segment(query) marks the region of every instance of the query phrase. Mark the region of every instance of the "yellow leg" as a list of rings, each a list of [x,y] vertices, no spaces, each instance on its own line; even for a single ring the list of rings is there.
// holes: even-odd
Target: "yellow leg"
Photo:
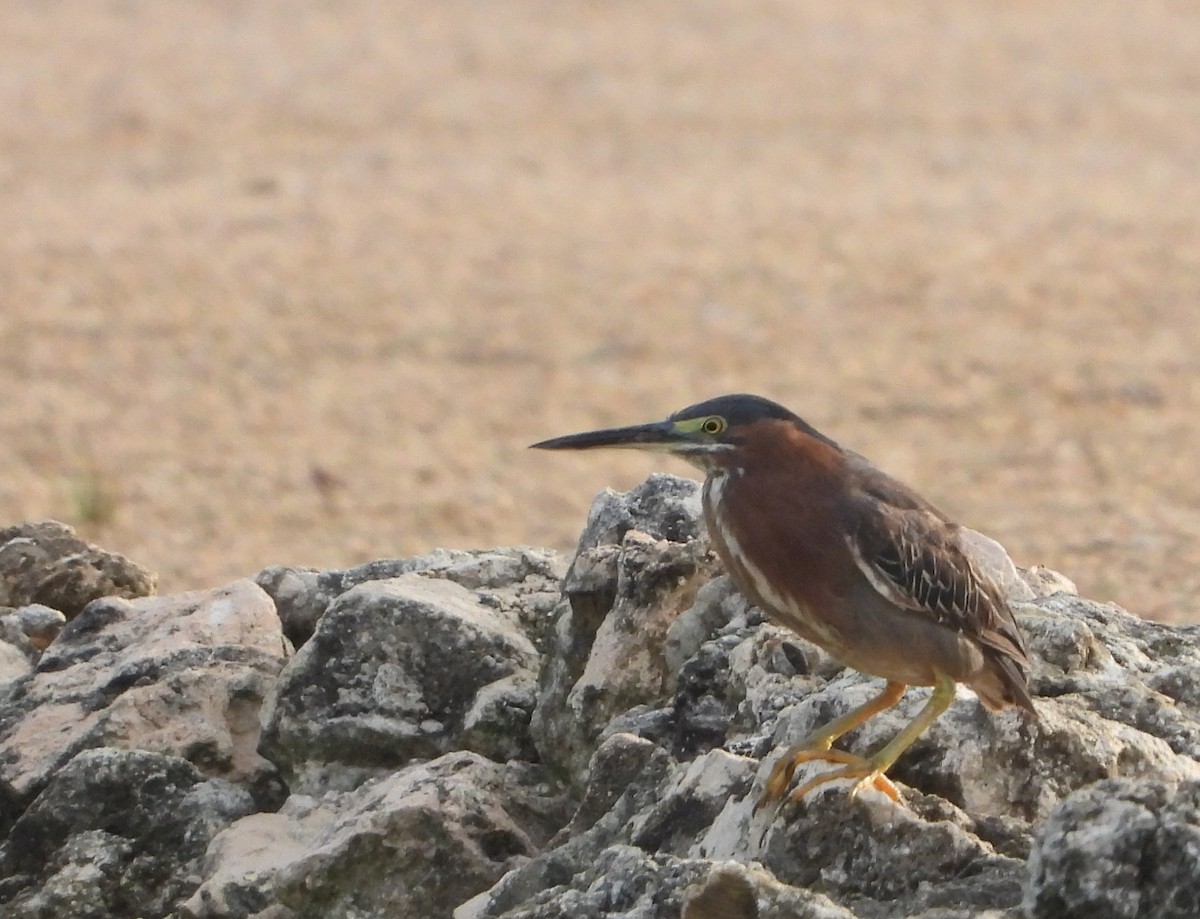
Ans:
[[[865,788],[872,785],[897,800],[898,795],[885,774],[894,763],[929,727],[950,705],[955,695],[955,681],[939,674],[933,694],[917,716],[894,739],[872,756],[815,777],[794,791],[789,797],[789,802],[796,803],[814,789],[830,781],[845,778],[858,778],[849,793],[852,798]],[[891,793],[880,787],[881,780],[891,787]]]
[[[770,802],[782,798],[790,784],[796,769],[800,763],[817,759],[854,765],[867,763],[865,759],[843,751],[831,749],[833,742],[879,713],[895,705],[901,698],[906,688],[904,684],[888,681],[883,691],[876,697],[818,730],[799,743],[790,747],[776,763],[754,808],[755,812]],[[889,781],[883,778],[880,790],[898,800],[898,794]]]

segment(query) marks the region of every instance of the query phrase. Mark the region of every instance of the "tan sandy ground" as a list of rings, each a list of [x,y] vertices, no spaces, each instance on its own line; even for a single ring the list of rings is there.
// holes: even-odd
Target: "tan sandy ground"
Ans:
[[[603,424],[646,420],[720,391],[754,390],[778,399],[1007,545],[1021,564],[1045,563],[1072,575],[1087,593],[1160,617],[1200,620],[1200,356],[1200,3],[1177,2],[658,2],[291,2],[0,1],[0,523],[51,516],[82,523],[86,535],[159,570],[166,590],[219,583],[276,562],[332,567],[439,546],[572,545],[595,490],[633,485],[664,461],[635,455],[547,456],[524,450],[530,440]]]

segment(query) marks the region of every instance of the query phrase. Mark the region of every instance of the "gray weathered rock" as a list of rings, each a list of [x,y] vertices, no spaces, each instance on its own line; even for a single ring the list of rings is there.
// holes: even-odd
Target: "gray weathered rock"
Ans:
[[[448,916],[455,905],[488,887],[541,850],[555,828],[567,819],[564,794],[540,767],[520,763],[498,764],[472,753],[457,752],[368,783],[342,797],[340,817],[319,834],[307,853],[280,872],[276,887],[279,900],[300,919],[323,919],[327,917]]]
[[[300,861],[317,845],[317,839],[339,815],[339,796],[335,795],[319,800],[302,795],[292,795],[278,812],[250,814],[230,824],[212,839],[197,872],[205,881],[180,908],[182,919],[247,919],[271,908],[285,909],[276,902],[275,881],[280,871]]]
[[[704,874],[685,892],[681,919],[854,919],[854,914],[835,904],[822,894],[781,884],[767,872],[735,861],[709,863]]]
[[[603,850],[596,859],[558,885],[548,886],[519,907],[502,914],[508,919],[558,919],[565,916],[593,917],[610,916],[625,919],[654,919],[681,915],[687,919],[828,919],[855,919],[854,914],[838,906],[818,892],[780,886],[766,872],[754,873],[740,866],[719,865],[705,859],[684,859],[627,845],[613,845]],[[456,910],[453,919],[473,919],[494,914],[487,911],[486,901],[479,897]],[[732,907],[746,910],[740,914],[731,910],[730,893],[726,890],[718,901],[713,888],[729,886],[731,881],[712,878],[715,872],[724,872],[736,879]],[[759,888],[770,890],[763,907],[758,907]]]
[[[19,645],[0,639],[0,684],[16,679],[29,673],[33,669],[33,664],[25,650]]]
[[[523,670],[480,687],[464,717],[458,745],[463,749],[478,751],[500,761],[517,760],[536,761],[538,757],[529,732],[529,724],[536,705],[536,677],[532,670]]]
[[[505,915],[542,896],[546,889],[565,884],[569,879],[581,876],[610,846],[627,841],[629,825],[639,812],[653,805],[658,788],[669,776],[672,762],[665,752],[652,743],[628,734],[615,734],[606,739],[595,753],[589,769],[590,780],[587,792],[569,824],[557,834],[547,849],[503,877],[494,887],[462,905],[455,915],[470,918]]]
[[[459,909],[459,919],[564,915],[646,916],[709,908],[684,899],[685,886],[704,891],[704,879],[731,860],[761,864],[756,880],[721,881],[713,902],[769,915],[781,889],[795,914],[819,908],[857,917],[1013,917],[1020,911],[1036,831],[1064,798],[1108,777],[1182,787],[1199,779],[1200,629],[1161,626],[1075,596],[1068,580],[1045,571],[1015,573],[985,540],[979,543],[993,570],[1005,575],[1031,646],[1039,720],[1013,710],[992,715],[964,688],[948,711],[892,770],[908,801],[902,808],[870,790],[851,802],[838,782],[773,815],[752,813],[754,799],[777,754],[808,731],[878,692],[880,682],[848,670],[791,633],[766,623],[719,578],[695,592],[690,607],[652,574],[686,556],[702,569],[703,542],[673,543],[611,526],[600,539],[589,528],[563,584],[566,597],[543,671],[534,731],[544,757],[565,769],[582,793],[580,810],[550,848]],[[851,750],[876,750],[917,712],[930,691],[912,688],[901,704],[846,737]],[[622,496],[604,495],[591,519],[613,514]],[[623,657],[602,650],[609,634],[633,645]],[[636,552],[633,583],[622,583],[622,564]],[[830,767],[811,763],[800,770],[799,780]],[[814,906],[813,890],[832,898]],[[594,749],[589,771],[579,761]]]
[[[7,634],[11,628],[27,639],[31,648],[37,651],[44,650],[57,636],[65,624],[66,619],[62,612],[41,604],[31,604],[14,609],[8,610],[0,610],[0,629],[4,630],[6,640],[14,640]]]
[[[633,529],[624,535],[620,546],[584,550],[576,558],[564,582],[565,598],[555,630],[556,649],[543,669],[534,726],[536,744],[545,760],[575,772],[586,763],[606,725],[616,716],[663,697],[671,679],[663,652],[668,626],[691,603],[705,576],[706,555],[698,543],[677,544],[655,539]],[[595,612],[592,583],[600,578],[612,602],[596,625],[591,620]]]
[[[254,790],[266,802],[280,800],[275,768],[256,752],[260,730],[258,712],[288,653],[270,599],[250,581],[241,581],[222,589],[131,601],[113,598],[95,602],[65,628],[43,655],[34,673],[0,685],[0,799],[8,799],[7,808],[19,810],[49,782],[55,772],[82,750],[97,746],[149,750],[181,756],[211,776],[229,779]]]
[[[654,474],[641,484],[624,493],[606,489],[597,495],[589,511],[587,521],[577,547],[578,552],[604,545],[620,545],[626,533],[634,529],[654,539],[685,544],[704,538],[699,484],[693,480],[665,474]]]
[[[15,679],[31,672],[41,656],[41,652],[58,633],[65,622],[65,617],[59,612],[38,604],[18,608],[0,608],[0,684]]]
[[[1043,569],[1018,571],[997,544],[979,535],[976,549],[1007,586],[1030,645],[1037,720],[1014,710],[989,714],[967,689],[891,770],[906,800],[899,806],[872,789],[850,800],[843,780],[773,812],[754,813],[754,801],[776,757],[807,732],[879,692],[880,682],[849,670],[750,606],[716,570],[702,534],[696,484],[659,475],[626,495],[600,495],[569,569],[542,550],[443,551],[340,571],[270,568],[257,577],[278,607],[249,583],[190,598],[95,603],[40,655],[27,630],[0,614],[0,636],[37,669],[0,685],[0,830],[41,826],[60,778],[79,785],[79,748],[104,743],[182,753],[205,772],[253,787],[255,813],[224,800],[194,834],[208,847],[166,847],[160,864],[146,855],[142,831],[96,819],[96,805],[58,794],[69,829],[30,860],[7,843],[0,896],[26,916],[124,915],[125,878],[159,877],[163,893],[144,910],[174,908],[183,919],[281,919],[385,917],[683,919],[1020,919],[1196,916],[1200,837],[1200,627],[1167,627],[1079,597],[1068,579]],[[919,710],[930,690],[912,687],[901,702],[838,742],[855,753],[876,750]],[[260,792],[275,767],[251,756],[261,717],[267,723],[259,748],[292,784],[286,802]],[[219,705],[234,684],[251,688],[247,705]],[[286,667],[281,624],[304,647]],[[797,781],[830,767],[812,762],[799,768]],[[161,781],[140,791],[157,802]]]
[[[1200,782],[1168,783],[1122,779],[1098,782],[1069,796],[1056,807],[1038,833],[1029,862],[1029,882],[1024,905],[1030,919],[1089,919],[1100,916],[1122,919],[1190,919],[1200,916]]]
[[[13,919],[32,919],[53,916],[57,919],[156,919],[171,914],[178,900],[196,886],[195,870],[210,839],[226,824],[253,810],[252,797],[242,788],[219,779],[208,779],[183,759],[152,753],[101,748],[83,752],[62,768],[13,826],[0,854],[0,912]]]
[[[534,739],[543,760],[579,779],[605,727],[615,717],[654,700],[663,700],[667,686],[673,679],[664,652],[669,628],[682,611],[691,606],[698,590],[715,570],[706,546],[698,537],[699,498],[696,483],[668,476],[657,476],[625,495],[605,491],[595,502],[577,551],[562,583],[564,599],[557,611],[550,649],[539,680],[538,704],[533,720]]]
[[[104,551],[78,538],[71,527],[55,521],[26,523],[0,530],[0,606],[19,607],[31,604],[42,604],[60,611],[69,619],[79,614],[88,603],[100,597],[119,597],[130,599],[152,595],[156,590],[157,576],[120,555]]]
[[[2,608],[0,612],[0,684],[19,678],[31,672],[40,657],[40,650],[34,644],[23,625],[17,610]],[[44,607],[27,607],[24,609],[47,609]]]
[[[479,752],[499,757],[528,748],[522,737],[532,704],[521,699],[522,684],[527,698],[538,664],[537,650],[521,629],[517,616],[487,603],[476,593],[449,580],[410,574],[388,580],[364,582],[341,595],[321,619],[316,632],[283,672],[264,716],[263,752],[286,772],[293,791],[309,793],[351,788],[364,779],[404,765],[412,759],[434,757],[472,743]],[[508,726],[506,734],[486,727],[490,722]]]
[[[360,916],[446,916],[460,900],[494,883],[502,874],[540,851],[553,831],[569,817],[568,798],[541,768],[526,763],[498,764],[471,753],[458,752],[366,782],[351,792],[326,794],[319,799],[294,794],[277,814],[252,814],[230,825],[212,840],[200,869],[205,881],[180,909],[185,919],[246,919],[268,909],[283,908],[293,917]]]
[[[315,569],[303,567],[272,566],[261,571],[253,577],[256,584],[273,599],[285,635],[297,650],[309,639],[333,597],[321,584],[321,572]]]
[[[362,583],[392,579],[407,574],[422,574],[450,581],[468,589],[480,591],[488,603],[516,614],[533,633],[539,630],[546,612],[558,598],[558,582],[563,572],[562,560],[553,551],[524,547],[478,551],[436,549],[423,555],[400,559],[385,559],[342,570],[318,571],[314,569],[277,566],[265,569],[254,577],[256,582],[274,599],[287,636],[298,649],[311,637],[321,616],[338,597]]]

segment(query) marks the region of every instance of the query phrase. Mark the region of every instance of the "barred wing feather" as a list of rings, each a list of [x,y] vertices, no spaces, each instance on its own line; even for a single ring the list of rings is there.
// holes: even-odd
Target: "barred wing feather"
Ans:
[[[863,508],[846,539],[856,564],[874,588],[898,606],[928,617],[942,625],[967,635],[1006,654],[1023,666],[1028,663],[1024,644],[1006,599],[991,577],[979,567],[962,546],[958,535],[960,528],[928,508],[898,507],[865,495],[872,506]]]

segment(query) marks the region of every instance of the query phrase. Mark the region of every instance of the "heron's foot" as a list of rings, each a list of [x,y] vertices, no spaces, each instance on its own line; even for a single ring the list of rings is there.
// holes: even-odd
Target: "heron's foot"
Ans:
[[[800,745],[790,749],[776,762],[754,807],[754,813],[771,803],[783,800],[793,779],[795,771],[801,763],[817,760],[840,763],[850,766],[869,766],[868,761],[864,758],[846,751],[825,746],[812,746]],[[788,799],[793,801],[798,800],[794,794]]]
[[[789,803],[798,803],[811,791],[829,782],[844,779],[858,779],[849,789],[849,797],[853,799],[866,788],[872,787],[897,803],[903,803],[900,794],[893,782],[885,775],[886,766],[867,758],[858,757],[848,754],[846,759],[837,760],[846,763],[842,767],[816,776],[793,791],[788,798]]]
[[[893,752],[891,744],[870,761],[856,755],[832,748],[832,744],[839,738],[863,724],[875,715],[895,705],[902,697],[906,688],[904,684],[889,680],[881,694],[834,720],[789,749],[776,763],[754,808],[755,813],[768,803],[782,801],[791,783],[797,766],[803,762],[821,760],[843,764],[848,768],[862,768],[862,777],[877,769],[880,778],[903,748]],[[873,779],[867,784],[873,784],[894,799],[898,799],[898,793],[889,781],[881,778],[882,784]],[[794,794],[788,799],[794,801],[803,796]],[[832,777],[841,777],[840,770],[835,770]],[[881,759],[886,751],[890,759]],[[952,693],[953,682],[949,684]]]
[[[776,763],[754,807],[755,816],[766,805],[782,801],[786,795],[786,803],[798,803],[812,790],[831,781],[847,778],[859,779],[851,788],[849,794],[852,799],[864,788],[873,787],[897,803],[903,803],[899,792],[885,774],[885,765],[843,750],[808,747],[790,750]],[[842,767],[818,775],[787,795],[796,768],[803,763],[817,760],[841,763]],[[774,821],[773,816],[762,830],[759,841],[762,847]]]

